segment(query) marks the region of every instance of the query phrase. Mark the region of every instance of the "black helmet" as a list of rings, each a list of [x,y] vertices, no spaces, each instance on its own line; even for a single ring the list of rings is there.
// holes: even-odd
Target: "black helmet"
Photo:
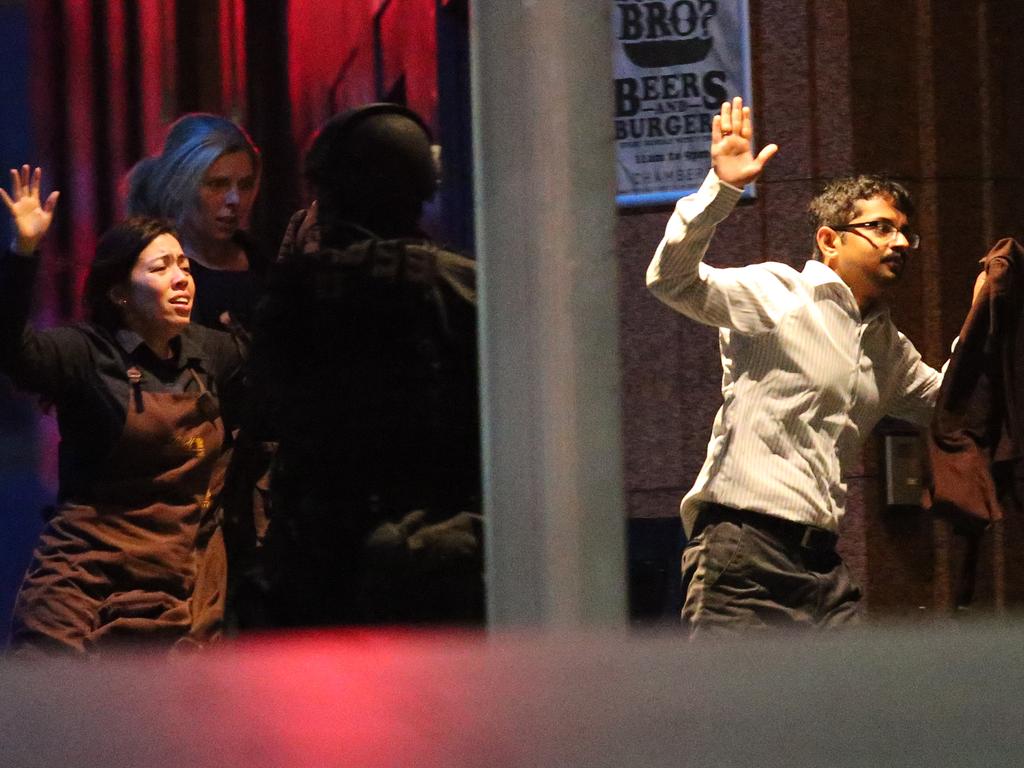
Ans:
[[[398,194],[415,197],[421,204],[433,197],[438,181],[438,175],[429,128],[416,113],[401,105],[388,103],[374,103],[340,113],[326,122],[311,141],[305,158],[304,173],[319,194],[340,189],[350,189],[360,196],[387,200]]]

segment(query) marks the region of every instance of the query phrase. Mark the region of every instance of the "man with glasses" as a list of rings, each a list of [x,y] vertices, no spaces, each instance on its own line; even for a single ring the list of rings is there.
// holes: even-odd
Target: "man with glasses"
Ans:
[[[909,194],[899,183],[864,175],[835,181],[811,202],[816,255],[800,272],[783,263],[767,262],[721,270],[702,261],[717,224],[731,212],[745,184],[755,180],[778,147],[769,144],[753,155],[751,110],[735,97],[713,118],[711,152],[713,168],[699,190],[679,201],[647,273],[647,285],[659,299],[693,320],[720,328],[723,404],[715,418],[704,467],[680,507],[689,542],[683,554],[684,620],[693,636],[719,630],[759,627],[823,627],[856,621],[860,592],[835,549],[838,524],[844,512],[846,488],[842,473],[856,463],[859,445],[879,419],[887,414],[926,426],[942,379],[894,326],[882,299],[902,274],[920,238],[906,227],[912,208]]]

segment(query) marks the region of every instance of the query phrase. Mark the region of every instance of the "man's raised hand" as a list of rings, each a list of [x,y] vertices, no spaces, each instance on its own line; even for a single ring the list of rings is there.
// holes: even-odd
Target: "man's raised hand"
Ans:
[[[752,150],[753,121],[750,108],[743,106],[742,98],[737,96],[731,101],[722,103],[720,114],[714,116],[712,123],[711,157],[715,172],[719,179],[740,188],[753,181],[759,176],[768,160],[778,151],[778,145],[768,144],[754,157]]]

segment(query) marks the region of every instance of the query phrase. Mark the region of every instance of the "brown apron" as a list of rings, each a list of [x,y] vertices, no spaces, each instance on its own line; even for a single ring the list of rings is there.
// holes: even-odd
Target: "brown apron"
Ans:
[[[91,504],[64,502],[44,530],[16,602],[12,640],[17,648],[92,650],[118,641],[159,640],[166,643],[201,644],[220,635],[226,584],[226,557],[215,501],[222,485],[225,464],[224,433],[217,401],[190,367],[187,372],[199,385],[198,393],[144,392],[140,386],[142,374],[134,367],[127,372],[133,385],[124,430],[94,485]]]

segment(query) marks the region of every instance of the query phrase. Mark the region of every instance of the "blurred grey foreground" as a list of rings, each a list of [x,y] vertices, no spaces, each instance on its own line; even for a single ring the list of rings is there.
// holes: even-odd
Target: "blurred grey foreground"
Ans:
[[[38,766],[247,766],[531,766],[955,766],[1020,764],[1024,750],[1021,701],[1024,688],[1024,635],[1019,624],[938,626],[928,630],[874,629],[810,638],[774,635],[745,642],[690,645],[680,635],[485,634],[347,632],[269,637],[230,644],[205,655],[173,658],[139,655],[80,662],[4,662],[0,667],[0,765],[27,768]]]

